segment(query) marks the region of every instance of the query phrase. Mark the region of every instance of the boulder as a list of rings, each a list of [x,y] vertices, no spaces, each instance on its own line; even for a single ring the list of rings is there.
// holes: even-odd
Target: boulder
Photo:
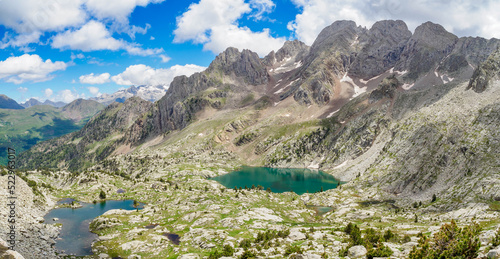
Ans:
[[[298,254],[290,256],[290,258],[297,259],[319,259],[323,258],[319,255],[306,253],[307,254]]]
[[[306,237],[304,233],[297,231],[293,231],[295,232],[291,232],[288,237],[292,240],[295,241],[299,240],[303,240],[307,238]]]
[[[348,252],[348,256],[351,258],[361,258],[365,257],[367,253],[367,249],[363,246],[359,245],[358,246],[354,246],[350,248],[349,248]]]
[[[487,258],[490,259],[499,259],[500,257],[500,251],[498,250],[490,250],[487,255]]]
[[[24,259],[24,257],[16,251],[10,250],[6,251],[2,256],[2,259]]]
[[[188,254],[185,254],[178,257],[178,259],[197,259],[201,258],[196,254],[192,253]]]
[[[8,250],[8,246],[9,246],[7,242],[2,239],[0,239],[0,254],[1,254]]]

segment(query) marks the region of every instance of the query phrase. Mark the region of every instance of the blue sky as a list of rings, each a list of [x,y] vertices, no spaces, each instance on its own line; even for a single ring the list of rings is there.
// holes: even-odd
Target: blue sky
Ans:
[[[446,0],[437,1],[421,0],[406,2],[391,0],[350,1],[328,0],[198,0],[194,1],[150,0],[0,0],[0,93],[5,94],[19,102],[23,102],[32,97],[68,102],[76,98],[87,98],[106,93],[111,93],[130,85],[153,84],[168,85],[174,76],[201,71],[208,66],[215,56],[229,46],[251,49],[262,56],[281,47],[285,40],[300,39],[310,46],[321,29],[337,20],[345,19],[353,20],[359,25],[369,28],[375,21],[385,19],[403,19],[412,31],[420,24],[429,20],[441,24],[448,30],[460,36],[500,37],[500,18],[495,10],[500,10],[500,1],[483,1],[463,0],[452,5]]]

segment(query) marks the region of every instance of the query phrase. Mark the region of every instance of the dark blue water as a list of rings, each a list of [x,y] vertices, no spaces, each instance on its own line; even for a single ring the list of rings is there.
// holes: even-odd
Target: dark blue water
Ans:
[[[59,208],[51,210],[44,218],[46,223],[62,223],[62,228],[59,236],[61,239],[56,240],[55,248],[67,254],[80,255],[92,255],[91,244],[97,239],[97,235],[89,231],[89,223],[95,218],[112,209],[117,209],[134,210],[133,204],[133,200],[123,200],[119,201],[112,200],[94,204],[82,203],[83,207],[75,209],[67,208]],[[53,218],[59,218],[59,221],[53,221]]]
[[[264,187],[264,191],[270,188],[272,192],[279,193],[293,191],[300,195],[307,192],[313,193],[320,191],[322,187],[324,191],[336,188],[340,182],[332,176],[321,171],[316,170],[304,169],[278,168],[256,167],[242,167],[241,169],[227,174],[211,178],[228,188],[240,187],[244,188],[246,185],[249,189],[253,185],[257,186],[260,185]]]

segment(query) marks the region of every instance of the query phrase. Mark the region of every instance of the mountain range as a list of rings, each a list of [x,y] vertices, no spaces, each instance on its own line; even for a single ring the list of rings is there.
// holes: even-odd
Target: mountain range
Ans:
[[[103,94],[97,97],[93,97],[88,99],[96,101],[105,105],[108,105],[115,102],[123,103],[126,99],[137,96],[147,101],[154,102],[160,99],[166,92],[168,87],[167,86],[159,85],[155,86],[151,85],[141,85],[139,86],[132,86],[126,89],[122,89],[112,94]]]
[[[66,105],[66,103],[62,102],[54,102],[48,99],[43,102],[40,101],[34,98],[30,98],[29,100],[24,103],[21,103],[20,105],[25,108],[27,108],[38,105],[49,105],[58,108],[62,107]]]
[[[115,256],[142,254],[146,257],[171,256],[190,252],[219,259],[218,249],[231,250],[242,258],[251,250],[263,256],[306,258],[305,253],[314,253],[310,258],[320,258],[320,254],[356,258],[356,249],[372,250],[371,257],[390,256],[401,258],[418,252],[411,247],[427,247],[429,240],[424,237],[437,233],[443,220],[460,218],[463,224],[478,220],[489,229],[476,238],[480,231],[463,231],[444,225],[441,230],[472,235],[454,242],[477,242],[472,249],[481,250],[481,256],[494,247],[493,243],[500,205],[500,130],[500,40],[468,37],[458,37],[433,22],[423,23],[412,33],[403,21],[383,20],[366,29],[351,21],[338,21],[323,29],[311,46],[297,40],[284,42],[283,47],[261,58],[256,52],[229,47],[218,55],[204,72],[175,77],[163,96],[153,103],[136,96],[113,102],[93,116],[80,130],[36,144],[18,157],[18,164],[23,171],[43,168],[41,176],[32,171],[29,176],[39,182],[38,187],[61,197],[75,197],[88,202],[108,195],[114,199],[136,198],[149,204],[143,211],[113,211],[100,216],[90,226],[101,237],[92,247],[94,253]],[[299,195],[292,192],[275,193],[254,188],[226,189],[210,178],[230,172],[241,165],[322,170],[343,182],[337,189]],[[359,238],[370,239],[379,230],[395,229],[397,238],[380,233],[371,246],[354,238],[347,222],[355,222]],[[165,244],[173,232],[180,233],[181,246]],[[322,216],[310,210],[310,205],[333,210]],[[434,234],[428,249],[437,249],[440,234]],[[291,233],[276,234],[273,230],[286,231],[290,227]],[[123,95],[140,90],[130,87]],[[272,244],[265,243],[267,238],[275,239]],[[48,181],[56,187],[45,188]],[[471,258],[479,257],[477,250]]]

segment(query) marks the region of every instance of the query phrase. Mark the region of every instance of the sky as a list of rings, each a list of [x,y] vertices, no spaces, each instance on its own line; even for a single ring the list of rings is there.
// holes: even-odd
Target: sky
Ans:
[[[77,98],[88,98],[136,85],[168,85],[176,75],[189,75],[204,70],[216,56],[230,46],[254,51],[263,57],[271,51],[279,49],[286,40],[298,39],[310,45],[322,29],[337,20],[353,20],[359,25],[370,28],[375,21],[387,19],[399,19],[405,21],[412,32],[419,25],[427,21],[441,24],[449,31],[459,36],[500,37],[500,1],[476,0],[416,0],[410,1],[388,0],[352,0],[348,1],[332,0],[198,0],[194,1],[160,0],[0,0],[0,94],[4,94],[21,103],[31,98],[46,100],[69,102]]]

